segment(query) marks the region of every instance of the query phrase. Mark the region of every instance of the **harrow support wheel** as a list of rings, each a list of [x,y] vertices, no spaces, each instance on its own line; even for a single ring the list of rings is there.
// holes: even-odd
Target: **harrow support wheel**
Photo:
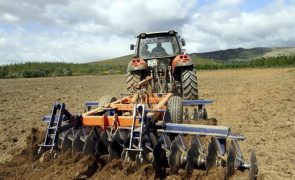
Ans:
[[[256,180],[257,178],[258,171],[257,160],[255,151],[252,149],[250,152],[250,164],[249,179],[252,180]]]
[[[169,109],[171,119],[173,123],[182,123],[183,121],[183,111],[182,98],[178,96],[171,96],[168,101],[168,111]]]
[[[197,80],[196,71],[192,68],[185,68],[181,73],[182,92],[182,94],[183,99],[197,99],[199,98],[198,91],[198,84]]]
[[[231,140],[230,146],[228,150],[228,151],[227,155],[228,153],[226,164],[226,175],[225,179],[229,179],[230,177],[234,175],[236,168],[237,154],[237,150],[233,140]]]
[[[106,95],[102,96],[99,100],[99,107],[103,108],[104,107],[108,104],[113,102],[117,100],[117,98],[113,96],[109,95]]]

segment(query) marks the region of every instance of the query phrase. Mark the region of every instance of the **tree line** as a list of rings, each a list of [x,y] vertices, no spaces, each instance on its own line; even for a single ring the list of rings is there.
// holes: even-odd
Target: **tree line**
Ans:
[[[0,78],[22,78],[43,77],[66,76],[91,75],[123,74],[126,73],[127,65],[123,65],[109,64],[100,65],[99,63],[95,64],[93,63],[85,64],[63,63],[41,62],[27,62],[18,64],[4,65],[0,66]],[[255,68],[283,67],[295,67],[295,56],[279,56],[277,57],[264,57],[247,62],[218,63],[203,63],[197,64],[198,59],[193,59],[197,69],[201,70],[220,69],[248,68],[250,67]]]
[[[61,76],[94,75],[116,74],[120,74],[126,71],[126,67],[122,65],[107,65],[89,64],[85,64],[63,63],[41,62],[27,62],[25,63],[15,64],[0,66],[0,78],[20,78],[43,77]]]

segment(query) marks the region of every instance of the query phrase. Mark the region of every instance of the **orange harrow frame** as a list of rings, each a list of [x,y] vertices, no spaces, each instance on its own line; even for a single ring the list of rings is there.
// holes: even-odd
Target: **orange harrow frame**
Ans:
[[[113,126],[115,124],[121,127],[131,127],[132,125],[133,119],[132,115],[130,115],[134,108],[134,104],[136,104],[139,94],[135,94],[133,95],[127,96],[121,99],[111,103],[106,104],[103,108],[99,107],[82,114],[82,125],[87,126],[100,126],[105,128],[109,126]],[[153,120],[158,119],[159,116],[163,118],[164,113],[167,109],[166,104],[173,93],[163,94],[152,93],[142,99],[143,103],[150,104],[149,112],[146,116],[152,117]],[[135,126],[138,127],[140,126],[140,121],[139,123],[140,118],[136,118]],[[112,114],[112,111],[121,112]],[[103,112],[108,111],[108,114]]]

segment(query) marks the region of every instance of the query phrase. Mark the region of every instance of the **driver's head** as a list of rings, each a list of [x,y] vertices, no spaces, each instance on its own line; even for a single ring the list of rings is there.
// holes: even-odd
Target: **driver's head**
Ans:
[[[157,44],[158,49],[160,47],[162,47],[162,45],[159,41]]]
[[[148,45],[146,43],[144,46],[145,51],[146,50],[148,49]]]

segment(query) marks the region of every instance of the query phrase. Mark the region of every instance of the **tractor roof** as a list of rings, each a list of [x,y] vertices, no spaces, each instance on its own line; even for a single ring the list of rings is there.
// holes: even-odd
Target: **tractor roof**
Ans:
[[[177,34],[177,31],[173,30],[168,30],[170,31],[165,31],[151,32],[143,32],[136,36],[137,37],[143,37],[147,35],[163,34],[165,34],[169,35],[167,34],[172,35]]]

